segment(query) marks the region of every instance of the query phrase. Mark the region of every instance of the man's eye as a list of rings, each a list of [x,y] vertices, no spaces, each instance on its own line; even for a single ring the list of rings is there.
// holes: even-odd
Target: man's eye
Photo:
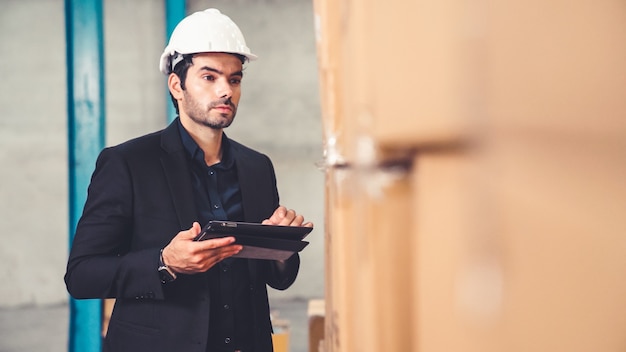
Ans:
[[[208,76],[203,76],[203,80],[204,79],[208,81],[214,81],[215,79],[215,77],[211,75],[206,75]]]
[[[231,84],[236,85],[242,84],[241,83],[241,79],[231,79]]]

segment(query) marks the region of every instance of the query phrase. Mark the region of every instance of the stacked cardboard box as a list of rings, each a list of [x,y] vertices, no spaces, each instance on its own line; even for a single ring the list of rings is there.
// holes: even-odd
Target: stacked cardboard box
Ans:
[[[626,183],[626,20],[626,5],[620,0],[567,2],[474,0],[377,1],[373,0],[314,0],[327,163],[326,304],[324,351],[557,351],[623,350],[626,336],[626,282],[621,278],[626,270]]]

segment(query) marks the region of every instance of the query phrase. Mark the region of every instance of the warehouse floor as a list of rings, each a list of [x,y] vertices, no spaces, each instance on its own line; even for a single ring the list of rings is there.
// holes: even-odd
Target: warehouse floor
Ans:
[[[0,309],[0,352],[63,352],[67,351],[68,331],[68,304],[40,307],[4,308]],[[289,333],[290,347],[289,352],[308,352],[308,329],[307,300],[301,299],[276,299],[271,301],[272,310],[278,313],[279,318],[289,321]]]

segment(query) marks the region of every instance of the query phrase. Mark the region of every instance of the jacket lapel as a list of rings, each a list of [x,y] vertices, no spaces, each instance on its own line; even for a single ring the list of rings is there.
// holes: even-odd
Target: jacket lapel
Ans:
[[[161,161],[171,197],[173,201],[181,229],[188,229],[198,218],[197,212],[194,201],[190,177],[190,172],[186,154],[180,138],[177,119],[172,123],[163,131],[161,139],[161,146],[165,152],[161,157]]]
[[[253,178],[258,175],[251,160],[246,160],[248,159],[246,154],[240,152],[239,148],[233,147],[232,149],[236,161],[237,173],[242,199],[244,215],[245,221],[252,222],[258,222],[263,219],[263,215],[259,213],[258,201],[259,197]],[[235,143],[231,143],[232,146]]]

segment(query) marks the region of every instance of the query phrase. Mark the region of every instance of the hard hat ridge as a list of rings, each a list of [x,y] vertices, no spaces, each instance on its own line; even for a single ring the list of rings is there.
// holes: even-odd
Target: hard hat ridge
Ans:
[[[167,75],[172,71],[174,66],[182,59],[182,55],[206,52],[222,52],[242,55],[251,61],[257,59],[256,55],[252,54],[246,43],[242,33],[236,24],[227,16],[221,13],[218,9],[212,8],[202,11],[196,12],[186,17],[176,26],[160,59],[160,71]]]

